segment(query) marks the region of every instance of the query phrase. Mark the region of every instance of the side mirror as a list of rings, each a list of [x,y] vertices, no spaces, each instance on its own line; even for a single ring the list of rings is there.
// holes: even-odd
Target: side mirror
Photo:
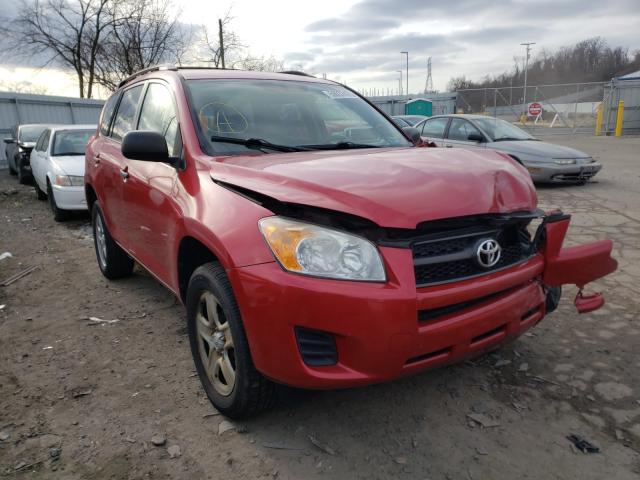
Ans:
[[[147,131],[138,130],[132,131],[125,134],[122,140],[121,149],[123,156],[129,159],[156,162],[164,162],[171,163],[165,138],[162,134],[152,131]]]
[[[4,138],[3,140],[5,144],[11,144],[16,143],[14,139],[12,138]]]
[[[421,138],[421,134],[419,130],[417,128],[413,127],[405,127],[401,129],[407,137],[411,140],[414,145],[418,145],[422,142]]]
[[[478,133],[470,133],[468,136],[468,140],[470,141],[479,142],[483,142],[484,140],[484,136]]]

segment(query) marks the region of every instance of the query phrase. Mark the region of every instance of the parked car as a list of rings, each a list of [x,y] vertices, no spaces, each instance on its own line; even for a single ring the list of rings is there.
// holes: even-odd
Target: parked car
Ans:
[[[27,184],[32,178],[30,165],[29,161],[30,153],[42,131],[47,127],[43,124],[28,124],[26,125],[17,125],[13,127],[10,138],[5,138],[4,142],[6,145],[5,152],[10,174],[18,175],[18,179],[21,184]]]
[[[298,387],[328,389],[381,382],[476,355],[519,336],[557,306],[561,284],[583,285],[616,270],[609,239],[562,250],[562,241],[571,217],[557,211],[546,214],[536,208],[536,192],[527,171],[507,155],[498,152],[417,148],[400,129],[358,93],[330,81],[302,75],[165,67],[145,71],[124,81],[103,107],[98,133],[87,147],[85,174],[86,201],[92,213],[97,261],[103,276],[113,279],[130,275],[137,260],[186,305],[188,335],[197,373],[210,400],[225,415],[237,417],[255,413],[271,404],[274,381]],[[582,312],[600,307],[603,298],[579,296],[575,304]],[[535,233],[529,234],[532,220],[542,221]],[[341,116],[349,126],[335,130]]]
[[[440,147],[473,148],[493,149],[507,154],[525,166],[529,172],[534,182],[545,183],[575,183],[584,184],[601,170],[602,165],[589,155],[578,150],[541,141],[511,123],[497,118],[479,115],[444,115],[432,117],[415,126],[421,131],[423,139]]]
[[[429,118],[422,115],[398,115],[391,117],[395,120],[397,120],[405,123],[409,126],[415,126],[419,123],[427,118]]]
[[[87,210],[84,186],[85,150],[90,137],[96,133],[97,125],[62,125],[45,128],[32,150],[30,160],[36,194],[39,201],[48,199],[56,221],[62,221],[66,219],[70,211]]]

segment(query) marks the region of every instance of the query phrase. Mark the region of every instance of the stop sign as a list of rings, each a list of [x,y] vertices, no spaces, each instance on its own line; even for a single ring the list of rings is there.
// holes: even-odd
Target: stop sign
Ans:
[[[543,109],[541,104],[537,102],[534,102],[529,104],[528,108],[528,112],[530,116],[536,117],[540,115],[541,114]]]

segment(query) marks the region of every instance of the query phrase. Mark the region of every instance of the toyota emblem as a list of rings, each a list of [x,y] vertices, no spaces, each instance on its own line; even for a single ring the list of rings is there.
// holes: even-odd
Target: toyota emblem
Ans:
[[[478,245],[476,253],[476,259],[479,265],[485,268],[490,268],[496,265],[500,259],[501,255],[501,248],[497,241],[493,239],[488,239],[480,242]]]

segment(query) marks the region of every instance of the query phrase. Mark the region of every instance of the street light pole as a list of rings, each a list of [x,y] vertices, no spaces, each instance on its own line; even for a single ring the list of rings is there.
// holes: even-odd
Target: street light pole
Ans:
[[[402,51],[399,53],[406,55],[406,79],[405,77],[406,85],[406,95],[409,95],[409,52],[407,51]]]
[[[531,45],[535,45],[535,42],[527,42],[519,44],[526,47],[525,67],[524,72],[524,81],[523,104],[523,114],[526,120],[526,98],[527,80],[528,64],[530,56]]]
[[[402,95],[403,86],[402,75],[402,70],[398,70],[395,72],[399,73],[399,82],[398,95]]]

